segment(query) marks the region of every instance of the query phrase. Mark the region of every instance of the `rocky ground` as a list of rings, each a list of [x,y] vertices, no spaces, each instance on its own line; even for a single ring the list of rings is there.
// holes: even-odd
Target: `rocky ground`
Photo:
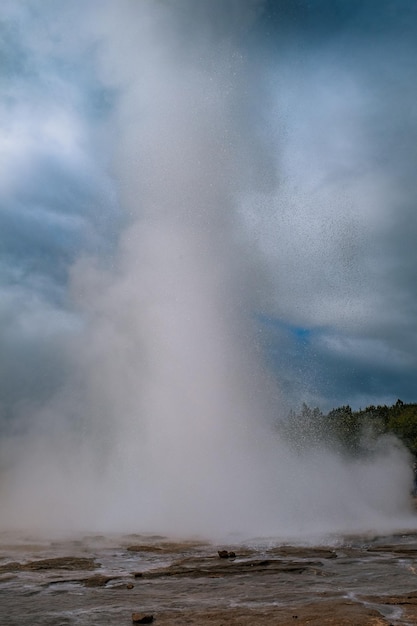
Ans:
[[[129,537],[119,541],[93,538],[55,544],[3,544],[0,553],[0,626],[28,626],[123,625],[153,623],[157,626],[184,625],[212,626],[255,625],[368,626],[417,624],[417,537],[409,535],[384,539],[346,541],[336,546],[301,546],[253,545],[219,546],[194,542],[171,542],[158,538]]]

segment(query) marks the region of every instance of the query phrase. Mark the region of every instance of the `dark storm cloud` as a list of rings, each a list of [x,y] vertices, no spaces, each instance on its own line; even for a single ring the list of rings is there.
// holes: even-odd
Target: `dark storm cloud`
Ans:
[[[414,3],[409,0],[351,0],[347,2],[343,0],[286,0],[280,1],[268,0],[264,3],[263,16],[264,33],[279,45],[279,36],[284,37],[287,32],[292,38],[298,34],[308,43],[314,42],[320,44],[327,38],[343,38],[348,33],[356,36],[375,37],[384,36],[388,32],[400,32],[402,36],[412,35],[416,30],[415,19],[417,11]]]
[[[2,5],[0,24],[0,56],[2,70],[0,80],[0,271],[1,285],[0,316],[0,415],[8,416],[18,413],[23,404],[36,405],[48,397],[65,374],[66,369],[64,345],[67,337],[77,331],[80,323],[68,304],[67,287],[69,269],[80,252],[110,251],[118,225],[114,215],[115,193],[107,176],[99,166],[102,159],[93,146],[92,136],[106,112],[111,95],[94,80],[92,66],[83,46],[67,49],[55,7],[50,3],[6,3]]]
[[[248,209],[250,225],[258,232],[276,280],[276,340],[269,335],[269,350],[279,374],[294,398],[308,398],[326,408],[341,402],[358,406],[383,401],[414,400],[417,378],[416,342],[417,268],[416,247],[417,223],[416,212],[417,124],[415,68],[417,64],[417,8],[413,2],[272,2],[266,4],[263,22],[272,97],[270,122],[276,143],[279,186],[274,200],[253,197]],[[308,329],[308,340],[284,328]]]

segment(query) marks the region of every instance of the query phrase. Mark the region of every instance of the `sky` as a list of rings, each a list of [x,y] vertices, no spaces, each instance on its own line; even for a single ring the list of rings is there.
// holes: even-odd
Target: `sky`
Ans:
[[[417,400],[417,248],[416,244],[417,98],[417,8],[412,0],[312,0],[195,2],[192,11],[184,1],[151,1],[166,37],[152,49],[150,66],[142,49],[134,60],[136,81],[132,87],[131,40],[147,37],[146,14],[137,35],[120,20],[114,3],[23,0],[18,3],[4,0],[0,12],[0,424],[16,430],[64,390],[73,397],[74,370],[90,377],[93,349],[86,339],[115,306],[132,307],[116,277],[131,254],[126,243],[134,230],[136,245],[146,250],[150,208],[146,208],[147,182],[176,178],[164,200],[166,214],[185,220],[177,204],[184,202],[190,185],[196,205],[196,176],[190,176],[199,152],[177,141],[177,133],[203,134],[201,162],[210,175],[214,202],[233,195],[231,214],[213,209],[214,218],[196,212],[195,223],[210,233],[204,258],[205,267],[214,266],[211,279],[232,288],[251,325],[250,345],[255,344],[280,392],[279,413],[306,403],[326,410],[349,403],[352,407]],[[184,119],[158,117],[159,98],[165,102],[172,92],[172,108],[192,99]],[[133,303],[139,314],[152,297],[152,288],[142,288]],[[166,50],[174,50],[179,69],[172,73]],[[147,258],[136,254],[132,262],[139,274]],[[126,363],[132,376],[141,379],[130,356]],[[195,77],[194,54],[205,76]],[[199,283],[190,281],[190,287],[198,301]],[[152,244],[165,246],[162,230]],[[224,297],[224,317],[234,317]],[[221,311],[223,288],[214,293]],[[221,87],[210,93],[209,82],[218,80]],[[113,36],[118,53],[106,51]],[[207,110],[200,96],[199,89],[207,93]],[[157,282],[163,266],[148,279]],[[90,346],[74,355],[74,345]],[[233,251],[224,259],[222,245]],[[126,148],[131,134],[136,148]],[[124,96],[129,87],[135,96]]]

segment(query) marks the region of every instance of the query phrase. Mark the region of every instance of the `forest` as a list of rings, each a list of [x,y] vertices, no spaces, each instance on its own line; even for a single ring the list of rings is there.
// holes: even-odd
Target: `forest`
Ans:
[[[382,405],[375,406],[371,405],[355,411],[348,405],[333,409],[327,414],[322,413],[319,408],[310,408],[305,402],[299,412],[291,411],[286,420],[282,420],[277,424],[280,432],[291,444],[297,450],[302,451],[307,448],[327,446],[341,454],[351,457],[367,455],[379,447],[381,440],[393,435],[403,443],[417,460],[417,403],[406,404],[399,399],[392,406]]]

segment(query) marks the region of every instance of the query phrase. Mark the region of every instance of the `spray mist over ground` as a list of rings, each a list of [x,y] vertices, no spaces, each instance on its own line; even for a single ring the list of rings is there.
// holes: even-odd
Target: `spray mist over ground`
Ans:
[[[273,431],[272,422],[280,413],[279,393],[264,365],[252,324],[253,313],[263,305],[269,279],[265,266],[239,216],[239,200],[245,193],[266,194],[274,183],[274,172],[268,170],[269,149],[258,133],[256,121],[256,63],[244,60],[238,40],[261,8],[258,2],[125,2],[93,4],[86,30],[99,40],[97,72],[117,95],[118,105],[105,139],[113,153],[112,170],[118,184],[120,202],[130,216],[111,264],[90,257],[77,260],[72,270],[72,298],[85,323],[68,348],[74,366],[63,389],[32,416],[29,437],[15,436],[4,445],[5,471],[1,486],[2,527],[43,530],[138,532],[215,536],[265,536],[304,539],[328,533],[392,529],[412,524],[409,501],[410,470],[407,456],[400,446],[386,442],[369,460],[344,460],[324,449],[297,454]]]

